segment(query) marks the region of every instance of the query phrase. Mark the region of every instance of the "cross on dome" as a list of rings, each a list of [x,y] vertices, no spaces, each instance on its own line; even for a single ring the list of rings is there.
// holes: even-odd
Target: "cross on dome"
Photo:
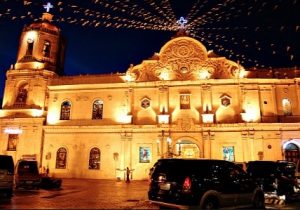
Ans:
[[[53,9],[53,5],[49,2],[48,1],[46,5],[43,5],[43,6],[46,10],[46,12],[49,12],[52,7]]]
[[[187,21],[184,17],[180,17],[180,19],[176,22],[179,26],[181,30],[182,29],[186,27],[185,26],[187,22]]]

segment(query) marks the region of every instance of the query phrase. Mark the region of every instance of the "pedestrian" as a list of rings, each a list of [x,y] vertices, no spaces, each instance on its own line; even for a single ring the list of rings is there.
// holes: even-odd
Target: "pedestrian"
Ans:
[[[129,183],[130,181],[130,170],[127,166],[126,171],[126,182]]]

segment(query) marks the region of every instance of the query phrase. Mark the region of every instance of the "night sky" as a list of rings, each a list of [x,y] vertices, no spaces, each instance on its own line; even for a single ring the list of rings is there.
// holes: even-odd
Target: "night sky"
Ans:
[[[54,16],[53,23],[61,28],[63,34],[67,41],[67,46],[65,66],[65,75],[93,74],[125,72],[130,64],[137,64],[150,57],[175,35],[179,26],[176,22],[180,17],[184,17],[188,21],[185,27],[189,34],[203,43],[209,51],[213,49],[215,53],[241,63],[246,68],[266,68],[299,67],[300,61],[300,0],[159,0],[66,0],[56,1],[52,0],[53,7],[50,11]],[[45,10],[43,7],[48,1],[33,0],[29,1],[13,0],[0,0],[0,98],[2,97],[6,70],[15,62],[18,49],[19,39],[23,26],[39,20]]]

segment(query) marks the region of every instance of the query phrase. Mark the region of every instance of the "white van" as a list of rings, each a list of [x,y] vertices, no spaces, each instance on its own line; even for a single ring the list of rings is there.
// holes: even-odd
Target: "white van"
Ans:
[[[11,198],[13,194],[14,180],[14,162],[12,156],[6,155],[0,155],[0,189],[1,195],[3,192],[5,196],[9,198]]]

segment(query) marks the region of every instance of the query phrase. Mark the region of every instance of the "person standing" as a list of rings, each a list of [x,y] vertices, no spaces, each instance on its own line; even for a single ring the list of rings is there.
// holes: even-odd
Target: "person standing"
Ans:
[[[130,181],[130,173],[131,173],[129,168],[127,166],[126,171],[126,182],[129,183]]]

